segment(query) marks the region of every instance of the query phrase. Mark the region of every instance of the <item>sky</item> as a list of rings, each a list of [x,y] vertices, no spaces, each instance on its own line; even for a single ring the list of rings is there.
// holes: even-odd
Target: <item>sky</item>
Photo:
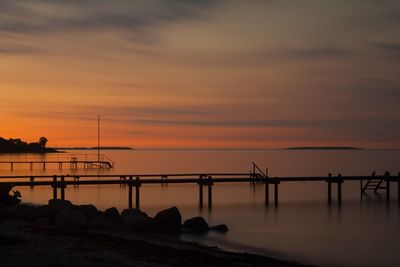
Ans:
[[[105,146],[129,146],[142,149],[151,148],[279,148],[295,146],[354,146],[368,148],[400,148],[400,0],[253,0],[249,1],[229,0],[115,0],[0,0],[0,137],[37,141],[41,135],[47,137],[49,146],[97,146],[97,115],[101,115],[101,144]]]

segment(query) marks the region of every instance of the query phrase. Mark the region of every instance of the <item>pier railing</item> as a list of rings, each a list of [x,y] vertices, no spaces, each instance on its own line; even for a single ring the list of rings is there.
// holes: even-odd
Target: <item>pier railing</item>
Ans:
[[[211,210],[212,204],[212,188],[214,184],[233,183],[260,183],[264,184],[265,190],[265,205],[268,206],[270,202],[269,197],[269,186],[273,185],[274,199],[275,205],[278,205],[279,197],[279,184],[289,182],[323,182],[327,183],[327,192],[328,204],[332,203],[333,186],[336,184],[337,192],[337,202],[341,206],[342,198],[342,188],[345,181],[360,181],[360,192],[362,197],[363,182],[371,179],[371,176],[343,176],[339,173],[336,177],[330,174],[324,177],[269,177],[260,173],[255,176],[250,173],[173,173],[169,174],[106,174],[98,175],[88,174],[80,175],[76,174],[72,175],[51,175],[9,176],[0,176],[0,186],[6,184],[11,184],[15,186],[53,186],[53,198],[58,198],[58,188],[60,192],[61,199],[65,199],[65,188],[69,185],[115,185],[119,184],[129,186],[128,195],[129,207],[132,207],[132,203],[133,187],[135,187],[136,198],[136,207],[139,208],[140,198],[140,186],[148,184],[191,184],[198,185],[199,189],[199,205],[203,208],[204,201],[203,197],[204,193],[204,187],[207,187],[208,195],[208,206]],[[390,200],[391,184],[396,182],[398,200],[400,205],[400,173],[396,176],[391,176],[388,172],[384,175],[377,175],[373,178],[384,180],[386,197],[388,204]]]

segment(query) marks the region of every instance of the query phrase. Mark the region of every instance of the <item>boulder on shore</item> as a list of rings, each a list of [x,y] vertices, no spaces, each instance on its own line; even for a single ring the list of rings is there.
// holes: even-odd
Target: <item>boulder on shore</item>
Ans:
[[[158,212],[154,218],[155,223],[158,230],[164,232],[176,232],[182,227],[181,220],[181,215],[177,207],[171,207],[173,208],[166,209],[159,212]]]
[[[212,230],[217,232],[224,233],[228,232],[229,229],[227,225],[223,224],[219,224],[221,225],[212,226],[211,229]]]
[[[61,211],[55,216],[55,224],[59,227],[65,228],[80,229],[84,228],[87,224],[87,219],[83,214],[76,210],[70,210],[66,209]]]
[[[74,207],[72,203],[71,202],[67,200],[55,199],[50,199],[48,202],[48,204],[56,213],[66,209],[71,209]]]
[[[106,209],[104,212],[104,216],[111,220],[112,221],[116,222],[120,222],[121,220],[119,212],[115,207],[111,207],[113,208]]]
[[[136,221],[143,220],[148,218],[148,215],[145,213],[137,209],[126,209],[122,211],[121,216],[121,220],[123,224],[129,227],[131,227]]]
[[[89,227],[95,229],[101,230],[105,230],[118,231],[123,229],[124,228],[122,224],[119,222],[117,222],[104,215],[104,213],[98,213],[98,215],[89,223]]]
[[[53,218],[54,214],[54,210],[48,205],[43,205],[41,206],[37,206],[36,209],[37,217],[40,218],[49,218],[49,219]]]
[[[145,217],[147,218],[141,218],[141,219],[134,222],[130,228],[132,231],[139,232],[148,232],[146,233],[153,232],[157,232],[158,229],[157,228],[154,219],[150,217]]]
[[[76,205],[73,209],[79,212],[85,216],[88,221],[91,221],[95,216],[96,218],[97,213],[97,209],[94,205],[88,204],[90,205]]]
[[[38,216],[37,212],[36,211],[37,207],[24,204],[23,204],[13,206],[5,208],[5,219],[15,220],[19,220],[34,221]]]
[[[208,224],[203,217],[193,217],[195,218],[191,218],[185,221],[183,225],[186,229],[196,232],[206,232],[210,230],[210,228]]]

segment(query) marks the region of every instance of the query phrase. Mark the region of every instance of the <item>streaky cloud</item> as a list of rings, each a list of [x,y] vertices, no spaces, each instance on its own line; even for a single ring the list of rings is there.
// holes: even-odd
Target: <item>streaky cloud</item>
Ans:
[[[287,50],[282,52],[282,55],[290,58],[305,59],[317,59],[336,58],[340,58],[347,57],[351,55],[351,51],[339,48],[330,47],[326,47],[320,46],[322,47],[315,47],[311,48],[299,49]]]
[[[193,0],[189,1],[172,0],[168,1],[155,0],[149,1],[140,0],[138,1],[131,1],[123,0],[116,2],[112,2],[104,0],[95,1],[91,0],[73,1],[43,1],[35,0],[29,1],[24,0],[20,1],[4,1],[0,3],[0,8],[10,15],[0,15],[0,31],[23,34],[50,33],[57,33],[65,31],[84,30],[100,30],[109,28],[125,30],[131,32],[139,31],[143,34],[152,29],[157,28],[166,23],[171,23],[186,20],[201,19],[205,19],[207,11],[219,5],[221,1],[207,1],[209,0],[197,1]]]
[[[44,52],[42,49],[30,46],[21,45],[15,44],[1,44],[0,42],[0,54],[24,54],[38,54]]]

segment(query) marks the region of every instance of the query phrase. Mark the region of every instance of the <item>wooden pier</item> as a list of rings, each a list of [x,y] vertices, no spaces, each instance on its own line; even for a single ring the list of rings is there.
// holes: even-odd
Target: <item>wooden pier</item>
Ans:
[[[363,183],[371,180],[371,176],[343,176],[339,174],[335,176],[329,174],[325,177],[270,177],[263,173],[254,171],[249,173],[200,173],[168,174],[127,174],[117,175],[113,174],[107,175],[58,175],[6,176],[0,176],[0,186],[3,184],[11,184],[15,186],[52,186],[54,199],[58,199],[58,190],[60,190],[60,198],[65,200],[65,188],[69,185],[115,185],[119,184],[128,186],[128,202],[129,207],[133,207],[133,187],[135,187],[135,207],[139,209],[140,203],[140,189],[141,185],[154,184],[166,185],[171,184],[191,184],[199,186],[199,206],[202,208],[204,204],[204,187],[206,187],[208,196],[207,200],[208,208],[212,209],[212,188],[214,184],[235,183],[262,183],[265,188],[265,197],[264,201],[266,206],[270,205],[269,187],[273,185],[274,199],[274,204],[277,206],[279,202],[279,186],[284,183],[303,182],[319,182],[326,183],[327,187],[327,201],[331,206],[334,192],[334,186],[336,186],[336,198],[339,206],[342,202],[342,189],[346,181],[359,181],[361,196],[363,193]],[[396,176],[392,176],[387,171],[385,175],[378,176],[373,176],[374,180],[379,179],[385,183],[385,190],[387,203],[390,203],[390,192],[391,184],[397,184],[397,197],[400,205],[400,173]]]
[[[7,165],[10,167],[10,170],[14,170],[14,165],[29,165],[29,169],[33,171],[34,165],[39,165],[44,171],[48,165],[58,165],[58,170],[62,170],[65,165],[69,166],[69,170],[77,170],[80,166],[84,169],[99,168],[113,168],[114,164],[110,161],[94,160],[53,160],[39,161],[0,161],[0,164]]]

